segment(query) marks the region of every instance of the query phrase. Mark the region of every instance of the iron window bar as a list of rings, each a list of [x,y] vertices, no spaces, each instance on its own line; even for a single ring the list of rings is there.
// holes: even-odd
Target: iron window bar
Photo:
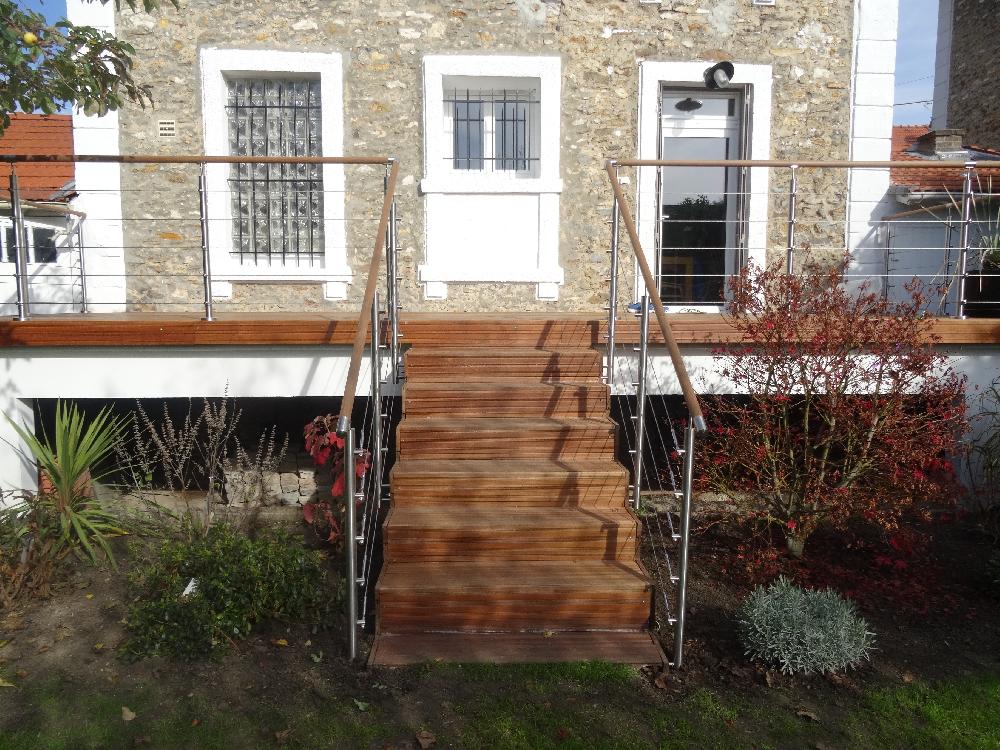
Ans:
[[[532,132],[538,122],[540,101],[535,89],[512,89],[480,90],[455,88],[447,91],[443,101],[446,112],[451,119],[451,154],[444,157],[456,170],[477,171],[512,172],[530,172],[540,161],[537,136],[533,138]]]

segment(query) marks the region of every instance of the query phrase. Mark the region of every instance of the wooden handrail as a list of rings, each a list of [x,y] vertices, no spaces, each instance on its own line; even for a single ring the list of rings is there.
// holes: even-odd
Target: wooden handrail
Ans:
[[[370,326],[371,309],[373,305],[378,282],[378,274],[394,197],[399,167],[397,159],[390,158],[385,160],[390,166],[382,210],[368,273],[368,277],[354,338],[351,358],[345,390],[337,425],[337,433],[342,436],[349,430],[359,375],[362,355],[368,330]],[[373,339],[378,336],[378,332],[372,330]]]
[[[653,303],[656,317],[682,391],[692,423],[698,431],[704,431],[706,427],[699,400],[693,388],[679,348],[664,309],[662,301],[656,291],[656,283],[642,249],[636,226],[620,183],[615,172],[615,166],[626,163],[607,160],[606,168],[621,216],[624,223],[647,290],[649,300]]]
[[[790,168],[794,167],[806,169],[813,168],[860,168],[871,169],[880,168],[903,169],[935,169],[948,168],[963,169],[971,165],[978,169],[1000,169],[1000,160],[966,161],[951,160],[873,161],[830,160],[826,161],[744,160],[662,160],[640,159],[614,159],[610,161],[621,167],[764,167]]]
[[[275,156],[249,156],[185,155],[73,155],[25,154],[2,154],[0,158],[0,163],[40,162],[59,163],[73,162],[139,164],[155,163],[170,164],[315,164],[370,165],[387,164],[392,160],[389,156],[293,156],[289,157]]]

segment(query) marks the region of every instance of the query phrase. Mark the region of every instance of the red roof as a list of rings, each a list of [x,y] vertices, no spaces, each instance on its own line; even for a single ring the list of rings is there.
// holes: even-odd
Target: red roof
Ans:
[[[73,142],[72,119],[71,115],[42,115],[15,113],[10,115],[11,124],[0,137],[0,154],[74,155]],[[69,198],[67,187],[72,188],[75,174],[73,162],[59,163],[21,163],[17,167],[21,197],[26,200],[42,201],[53,200],[65,200]],[[9,199],[8,179],[11,169],[9,164],[0,163],[0,197]]]
[[[912,152],[919,138],[930,131],[926,126],[895,125],[892,131],[892,143],[891,160],[896,161],[915,161],[927,163],[928,167],[923,169],[890,169],[890,181],[892,185],[905,187],[916,191],[961,193],[963,186],[963,168],[934,167],[934,158]],[[963,143],[965,148],[980,154],[999,155],[995,151]],[[976,153],[970,158],[977,158]]]

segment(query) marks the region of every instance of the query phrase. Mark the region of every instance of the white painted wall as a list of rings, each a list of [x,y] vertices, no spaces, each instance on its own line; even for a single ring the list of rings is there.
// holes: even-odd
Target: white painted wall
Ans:
[[[890,159],[894,94],[896,45],[898,25],[898,2],[894,0],[855,0],[852,85],[851,92],[850,159],[861,161],[885,161]],[[892,212],[892,199],[887,197],[889,174],[886,169],[854,169],[849,176],[849,196],[846,243],[853,256],[849,274],[860,279],[870,279],[874,288],[878,287],[883,269],[882,255],[885,235],[879,230],[881,217]]]
[[[565,275],[559,263],[559,201],[563,186],[559,169],[560,140],[561,59],[554,57],[478,55],[428,55],[424,57],[424,119],[425,171],[420,187],[425,196],[426,228],[426,259],[417,269],[427,299],[446,299],[448,283],[505,282],[535,283],[539,300],[556,300]],[[455,170],[445,157],[450,151],[446,140],[444,102],[445,79],[453,75],[484,80],[509,78],[538,80],[540,103],[540,163],[538,176]]]
[[[86,251],[86,267],[88,275],[88,301],[93,312],[119,312],[125,310],[126,288],[120,169],[117,164],[76,163],[76,184],[79,195],[73,202],[73,207],[87,215],[84,225],[83,240]],[[78,155],[119,155],[119,123],[117,111],[103,116],[90,116],[74,111],[73,116],[74,151]],[[88,25],[110,33],[115,31],[115,4],[78,0],[67,0],[67,19],[76,24]]]

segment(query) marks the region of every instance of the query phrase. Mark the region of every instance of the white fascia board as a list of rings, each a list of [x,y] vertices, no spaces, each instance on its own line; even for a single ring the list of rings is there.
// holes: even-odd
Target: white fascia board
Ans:
[[[311,53],[256,49],[209,48],[201,49],[200,56],[205,155],[230,155],[227,122],[224,109],[227,95],[226,75],[293,74],[316,76],[320,79],[322,156],[343,156],[344,132],[343,78],[342,57],[339,53]],[[256,268],[240,264],[231,255],[234,240],[232,206],[228,186],[229,164],[207,164],[209,236],[214,279],[221,281],[317,281],[336,282],[335,288],[346,288],[353,275],[347,260],[344,167],[338,164],[323,164],[324,266],[319,268],[261,266]]]

